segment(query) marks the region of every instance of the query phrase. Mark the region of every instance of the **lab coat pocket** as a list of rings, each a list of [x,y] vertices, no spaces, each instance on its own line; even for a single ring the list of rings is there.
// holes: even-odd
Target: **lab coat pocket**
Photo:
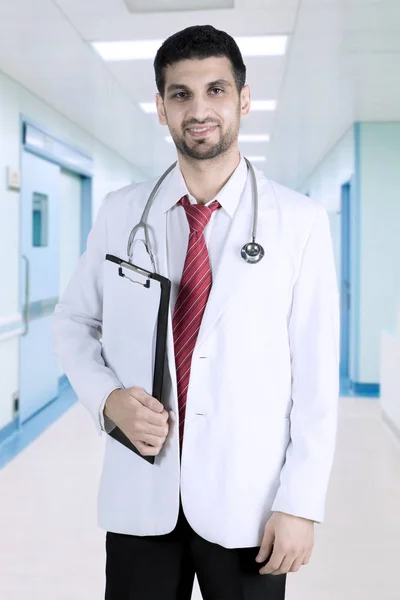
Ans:
[[[153,373],[158,311],[160,296],[160,288],[156,282],[151,282],[149,287],[144,287],[145,280],[131,271],[122,269],[122,277],[118,265],[107,260],[104,264],[103,321],[102,352],[106,365],[112,369],[125,388],[136,386],[143,388],[147,393],[152,394]]]

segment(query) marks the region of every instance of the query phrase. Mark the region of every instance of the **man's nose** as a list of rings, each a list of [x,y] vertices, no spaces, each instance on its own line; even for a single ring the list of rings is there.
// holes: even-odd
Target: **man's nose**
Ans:
[[[209,105],[206,99],[202,97],[198,96],[198,97],[193,98],[191,103],[187,117],[188,119],[192,119],[199,123],[201,123],[210,118],[210,110]]]

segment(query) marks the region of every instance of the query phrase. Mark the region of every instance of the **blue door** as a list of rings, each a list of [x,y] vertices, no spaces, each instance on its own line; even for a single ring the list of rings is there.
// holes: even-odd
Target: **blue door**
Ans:
[[[349,380],[349,360],[350,338],[350,322],[351,300],[351,280],[350,257],[350,207],[351,185],[349,182],[342,185],[341,192],[341,343],[340,366],[340,373],[342,380]]]
[[[60,167],[25,151],[22,155],[21,231],[22,274],[20,304],[25,323],[25,332],[21,339],[20,354],[20,416],[21,422],[25,421],[46,404],[57,396],[60,370],[57,358],[54,354],[51,327],[52,316],[59,292],[60,242],[59,198],[60,194]]]

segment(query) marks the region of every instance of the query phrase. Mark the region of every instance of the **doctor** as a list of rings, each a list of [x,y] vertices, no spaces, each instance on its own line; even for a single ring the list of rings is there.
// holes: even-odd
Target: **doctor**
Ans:
[[[326,211],[314,201],[269,180],[256,169],[256,180],[259,197],[257,239],[265,254],[255,263],[245,261],[240,250],[251,238],[255,206],[251,178],[237,145],[241,121],[251,109],[250,89],[245,83],[246,68],[234,39],[210,26],[194,26],[179,32],[167,39],[158,51],[154,65],[158,93],[156,99],[160,124],[167,125],[178,152],[178,164],[163,181],[147,218],[157,271],[172,281],[165,390],[162,404],[138,386],[138,354],[129,350],[138,332],[130,331],[131,305],[121,296],[113,307],[104,301],[116,281],[104,273],[105,254],[110,253],[129,261],[126,244],[133,226],[138,223],[156,180],[132,185],[107,196],[89,236],[87,249],[54,315],[54,329],[57,353],[76,393],[91,415],[100,435],[117,425],[144,455],[156,456],[153,466],[108,435],[98,503],[99,526],[107,531],[106,600],[146,599],[189,600],[196,572],[204,600],[283,600],[287,573],[297,571],[309,562],[314,540],[314,524],[324,521],[325,502],[334,453],[337,419],[339,310],[333,251]]]

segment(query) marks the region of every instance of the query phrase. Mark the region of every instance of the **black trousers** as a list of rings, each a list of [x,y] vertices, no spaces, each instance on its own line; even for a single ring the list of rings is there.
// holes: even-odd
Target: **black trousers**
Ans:
[[[186,519],[181,505],[177,524],[174,530],[168,534],[160,536],[132,536],[106,532],[106,585],[105,600],[191,600],[195,573],[197,576],[203,600],[285,600],[286,575],[260,575],[258,571],[266,563],[259,563],[255,561],[259,548],[228,549],[205,540],[193,531]]]

